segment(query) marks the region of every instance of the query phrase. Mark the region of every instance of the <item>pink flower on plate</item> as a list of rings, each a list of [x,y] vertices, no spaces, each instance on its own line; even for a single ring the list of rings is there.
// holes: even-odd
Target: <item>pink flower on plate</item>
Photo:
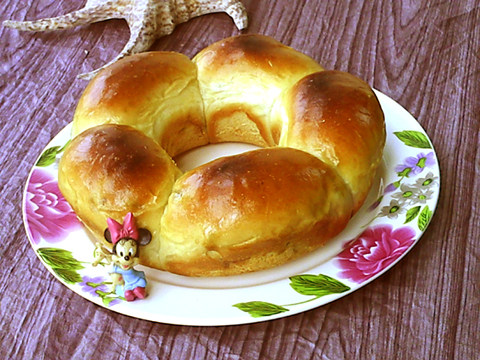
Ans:
[[[351,280],[358,283],[364,282],[385,269],[399,258],[409,248],[415,243],[415,231],[409,227],[402,227],[394,230],[391,225],[379,225],[379,226],[368,228],[357,238],[352,242],[338,255],[337,260],[342,270],[340,277]]]
[[[53,243],[61,241],[71,231],[81,225],[72,209],[59,190],[57,182],[49,173],[39,169],[34,169],[30,178],[27,188],[25,203],[26,218],[33,243],[38,244],[42,238],[49,243]]]

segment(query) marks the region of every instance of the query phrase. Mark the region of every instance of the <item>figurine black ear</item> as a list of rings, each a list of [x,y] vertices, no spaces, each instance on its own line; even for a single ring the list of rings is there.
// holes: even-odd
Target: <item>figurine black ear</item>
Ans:
[[[104,232],[104,237],[106,240],[107,241],[110,243],[112,243],[111,234],[108,228],[106,228]]]
[[[148,230],[144,228],[140,228],[139,230],[138,228],[138,241],[137,239],[138,244],[144,246],[150,243],[152,236],[149,230]]]

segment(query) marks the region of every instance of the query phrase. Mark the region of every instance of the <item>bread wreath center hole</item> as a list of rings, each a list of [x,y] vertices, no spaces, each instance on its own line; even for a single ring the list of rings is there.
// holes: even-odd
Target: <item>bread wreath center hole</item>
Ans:
[[[227,143],[210,144],[192,149],[175,157],[174,159],[180,169],[184,172],[191,170],[199,166],[221,157],[235,155],[253,150],[260,149],[260,147],[252,144],[231,142],[225,142]]]

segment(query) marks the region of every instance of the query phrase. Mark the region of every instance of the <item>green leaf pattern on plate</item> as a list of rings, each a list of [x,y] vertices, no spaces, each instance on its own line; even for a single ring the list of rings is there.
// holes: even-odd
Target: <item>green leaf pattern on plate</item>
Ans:
[[[258,301],[253,301],[249,302],[234,304],[233,306],[245,312],[249,313],[252,317],[257,318],[265,316],[269,316],[289,311],[288,309],[282,306],[266,302]]]
[[[55,248],[40,248],[36,250],[40,257],[52,270],[56,275],[64,281],[69,284],[73,284],[81,282],[82,278],[77,271],[83,269],[84,267],[81,262],[80,262],[73,257],[71,252],[63,249]]]
[[[415,206],[407,211],[406,217],[405,224],[415,219],[420,212],[421,206]]]
[[[288,307],[298,305],[312,301],[327,295],[342,293],[350,290],[350,287],[331,277],[323,274],[316,275],[308,274],[303,274],[290,277],[290,286],[299,294],[307,296],[314,296],[314,297],[306,300],[290,304],[282,305],[278,305],[261,301],[253,301],[234,304],[233,306],[243,311],[248,313],[255,318],[274,315],[289,311]]]
[[[70,142],[69,140],[63,147],[59,146],[54,146],[47,149],[43,152],[36,164],[36,166],[42,167],[46,167],[51,165],[56,162],[57,155],[61,154],[65,149],[66,147]]]
[[[333,278],[326,275],[321,274],[317,275],[305,274],[303,275],[297,275],[289,278],[291,281],[290,286],[296,291],[300,294],[308,296],[313,296],[320,297],[331,294],[340,293],[350,290],[348,289],[350,288],[339,281]]]
[[[433,215],[433,211],[430,210],[428,206],[425,206],[423,210],[421,212],[418,219],[418,226],[421,231],[424,231],[428,225]]]
[[[432,147],[426,135],[421,132],[417,131],[407,130],[408,131],[394,132],[394,133],[404,144],[408,146],[417,148],[428,149],[432,148]]]

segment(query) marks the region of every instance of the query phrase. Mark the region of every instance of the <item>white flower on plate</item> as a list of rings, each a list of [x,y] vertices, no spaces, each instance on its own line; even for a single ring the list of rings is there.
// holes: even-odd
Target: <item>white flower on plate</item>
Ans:
[[[426,176],[421,178],[417,179],[416,183],[416,187],[419,189],[425,189],[433,187],[433,186],[438,184],[438,176],[434,176],[432,172],[429,172]]]
[[[399,189],[398,191],[393,194],[392,193],[392,198],[398,201],[399,203],[400,204],[404,206],[411,203],[415,202],[415,195],[418,189],[409,185],[405,184],[402,184]]]
[[[389,206],[385,206],[380,209],[379,217],[385,216],[391,219],[395,219],[401,214],[406,212],[405,204],[395,199],[391,199]]]
[[[413,195],[412,200],[416,203],[422,204],[426,204],[427,201],[433,198],[434,192],[434,191],[428,188],[420,188],[416,190],[416,191]]]

